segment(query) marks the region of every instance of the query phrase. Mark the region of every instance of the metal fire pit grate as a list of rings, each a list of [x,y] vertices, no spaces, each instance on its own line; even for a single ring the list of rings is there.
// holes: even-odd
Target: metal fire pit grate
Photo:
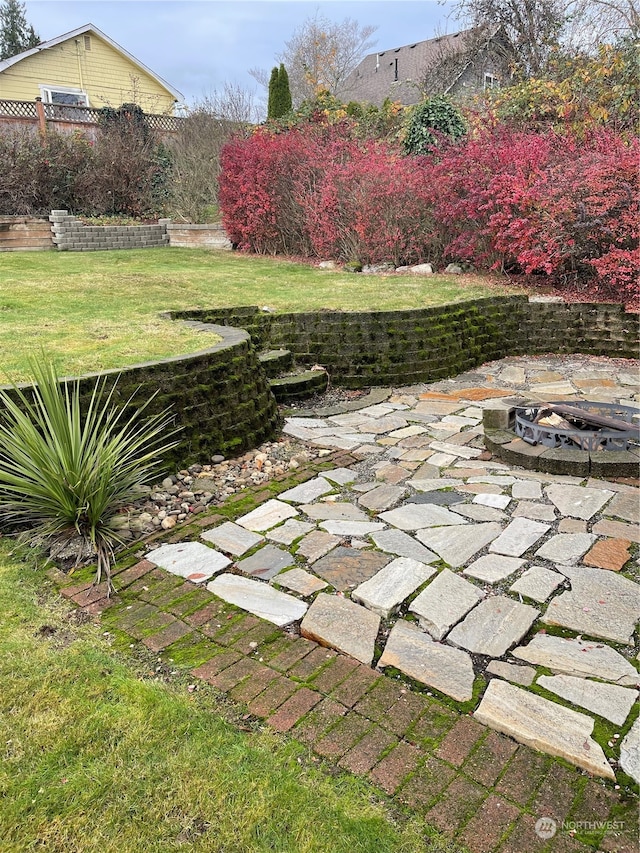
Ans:
[[[515,411],[515,433],[526,442],[533,445],[541,445],[551,448],[563,447],[588,451],[606,450],[611,451],[624,451],[634,446],[640,446],[640,424],[637,419],[640,415],[639,409],[616,404],[585,401],[567,401],[518,407]]]

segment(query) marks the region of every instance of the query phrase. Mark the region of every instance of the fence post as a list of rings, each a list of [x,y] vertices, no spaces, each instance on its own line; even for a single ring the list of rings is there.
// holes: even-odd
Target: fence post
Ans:
[[[45,113],[44,108],[41,97],[36,97],[35,101],[36,103],[36,110],[38,118],[39,130],[43,140],[46,136],[47,130]]]

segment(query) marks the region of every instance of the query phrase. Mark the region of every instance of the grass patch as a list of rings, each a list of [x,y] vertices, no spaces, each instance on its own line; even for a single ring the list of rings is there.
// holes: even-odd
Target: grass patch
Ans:
[[[217,339],[212,335],[187,329],[183,325],[158,317],[160,311],[249,305],[268,306],[278,311],[302,311],[322,308],[350,310],[388,310],[416,308],[522,291],[485,276],[395,276],[391,278],[378,275],[358,275],[327,271],[280,259],[201,249],[164,248],[83,253],[54,252],[8,253],[2,257],[3,285],[0,301],[0,380],[29,378],[28,357],[38,347],[57,360],[62,375],[76,375],[194,351],[210,346]]]
[[[296,742],[266,731],[240,732],[238,712],[206,686],[189,694],[187,677],[180,672],[158,679],[153,655],[118,654],[102,634],[104,628],[78,620],[66,602],[49,590],[42,571],[10,554],[6,541],[0,544],[0,730],[3,758],[0,764],[0,851],[7,853],[36,849],[109,853],[152,853],[175,850],[257,853],[261,851],[337,853],[400,851],[441,851],[457,849],[432,836],[420,818],[394,811],[372,786],[347,774],[329,774]],[[200,659],[200,648],[185,649],[185,663]]]

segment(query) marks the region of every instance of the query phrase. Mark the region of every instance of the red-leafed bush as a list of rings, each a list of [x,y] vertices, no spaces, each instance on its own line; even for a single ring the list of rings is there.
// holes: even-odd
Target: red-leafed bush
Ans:
[[[606,296],[612,296],[640,310],[640,250],[637,246],[632,249],[623,249],[613,248],[599,258],[592,260],[591,264],[597,272],[598,278],[594,285],[594,291],[602,293]]]
[[[223,223],[230,240],[242,249],[264,254],[309,254],[310,246],[298,195],[299,188],[309,167],[309,141],[298,129],[287,133],[273,133],[262,128],[248,137],[238,137],[227,144],[222,151],[218,201],[223,215]]]
[[[315,255],[372,264],[389,261],[397,265],[436,259],[439,247],[431,213],[432,207],[430,172],[419,160],[405,157],[385,144],[371,142],[360,146],[350,145],[345,157],[330,160],[316,186],[315,192],[307,197],[304,208]]]
[[[390,261],[397,265],[446,259],[468,261],[479,267],[547,277],[550,283],[577,292],[589,292],[629,303],[635,299],[639,272],[638,235],[640,216],[637,169],[640,145],[605,129],[582,136],[525,131],[494,124],[475,132],[464,142],[445,144],[428,157],[404,156],[392,141],[359,139],[348,121],[332,124],[310,123],[279,132],[262,128],[250,137],[233,140],[223,149],[219,200],[230,239],[244,249],[262,253],[288,253],[370,263]]]
[[[282,252],[372,263],[390,260],[397,264],[415,262],[431,257],[436,249],[431,213],[430,173],[417,158],[406,158],[392,145],[382,142],[357,140],[352,134],[350,123],[337,125],[310,124],[281,134],[260,130],[250,137],[232,141],[223,149],[219,199],[227,234],[240,248],[262,253]]]
[[[640,271],[637,254],[639,217],[637,164],[640,148],[637,140],[627,143],[611,132],[601,131],[581,141],[567,135],[527,133],[500,128],[479,135],[462,145],[448,148],[434,170],[438,193],[435,217],[445,230],[446,251],[451,257],[467,259],[481,266],[548,275],[553,283],[572,288],[588,287],[604,296],[632,300]]]

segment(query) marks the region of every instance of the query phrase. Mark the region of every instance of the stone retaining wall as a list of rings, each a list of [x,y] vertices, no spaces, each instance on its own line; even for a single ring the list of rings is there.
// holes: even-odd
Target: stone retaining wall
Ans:
[[[136,248],[149,248],[169,245],[177,247],[231,249],[231,244],[221,224],[200,225],[184,224],[173,224],[169,219],[162,219],[156,224],[136,226],[88,226],[64,210],[53,210],[49,217],[28,217],[10,216],[0,217],[0,251],[50,250],[56,248],[61,251],[85,251]]]
[[[134,249],[158,247],[168,245],[167,220],[162,220],[157,224],[137,226],[88,226],[64,210],[53,210],[49,217],[53,234],[53,242],[59,251],[88,251],[118,249]]]
[[[131,410],[156,394],[146,411],[150,415],[170,407],[180,431],[177,436],[179,445],[163,458],[167,465],[180,468],[197,461],[206,461],[214,454],[233,456],[273,438],[279,426],[277,405],[264,372],[260,367],[248,334],[240,329],[209,327],[208,331],[219,333],[224,339],[212,347],[186,356],[180,356],[85,376],[81,378],[81,392],[87,400],[98,377],[105,377],[107,390],[118,379],[113,401],[123,404],[134,394]]]
[[[50,250],[54,248],[50,223],[48,219],[44,217],[20,216],[0,216],[0,252],[13,251],[35,251]]]
[[[624,307],[618,304],[596,303],[565,303],[560,301],[534,300],[527,302],[522,316],[524,353],[532,354],[553,353],[557,354],[578,353],[636,359],[639,353],[640,314],[625,312]]]
[[[328,370],[333,382],[352,389],[377,385],[398,386],[441,379],[469,370],[485,362],[513,355],[578,352],[613,357],[636,358],[638,350],[638,315],[625,313],[621,306],[530,302],[524,297],[497,297],[414,311],[378,312],[317,312],[276,315],[251,307],[171,313],[173,319],[184,319],[222,335],[222,342],[199,352],[82,377],[82,391],[88,396],[98,376],[105,376],[108,388],[119,375],[115,400],[124,403],[135,392],[134,404],[155,395],[148,414],[172,407],[176,424],[180,427],[179,446],[166,456],[167,463],[181,467],[219,453],[230,457],[273,438],[280,424],[277,406],[265,372],[258,360],[256,349],[290,348],[299,364],[322,363]]]
[[[417,310],[374,312],[318,312],[295,314],[271,314],[249,307],[171,313],[174,319],[194,319],[247,329],[258,349],[288,348],[298,364],[309,365],[316,363],[326,367],[334,383],[351,388],[379,385],[403,385],[441,379],[469,370],[485,362],[515,355],[572,352],[622,358],[636,358],[638,354],[639,317],[614,304],[572,304],[530,301],[524,296],[497,297]]]

